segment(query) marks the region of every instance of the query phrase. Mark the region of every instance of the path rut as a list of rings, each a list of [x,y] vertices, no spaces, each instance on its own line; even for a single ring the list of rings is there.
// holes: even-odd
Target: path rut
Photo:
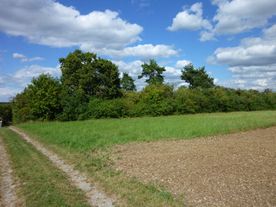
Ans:
[[[87,198],[88,203],[92,206],[101,207],[112,207],[114,201],[103,192],[102,192],[95,187],[92,183],[90,183],[88,178],[83,174],[76,170],[75,170],[73,166],[68,164],[55,153],[45,148],[42,144],[35,140],[34,140],[29,136],[25,133],[19,129],[11,125],[10,129],[21,136],[23,140],[31,144],[39,151],[47,157],[56,167],[64,172],[68,177],[73,184],[75,186],[85,192],[85,194]]]
[[[4,145],[2,138],[0,136],[0,166],[1,170],[0,187],[0,206],[7,207],[14,207],[19,206],[18,197],[17,199],[16,191],[16,187],[12,174],[12,169],[10,164],[9,157],[5,148]]]

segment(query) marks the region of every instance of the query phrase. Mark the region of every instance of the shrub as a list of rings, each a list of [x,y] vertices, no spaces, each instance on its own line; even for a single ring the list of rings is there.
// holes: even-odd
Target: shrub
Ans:
[[[127,112],[127,109],[122,99],[105,100],[101,99],[92,98],[89,103],[88,106],[88,116],[92,118],[117,118],[126,116]]]
[[[184,87],[180,87],[175,93],[175,98],[176,112],[179,114],[194,113],[198,111],[198,106],[195,99],[194,95],[191,89],[188,89]]]
[[[7,103],[1,103],[0,106],[0,117],[2,121],[2,125],[4,126],[9,125],[12,121],[12,109],[11,104]]]
[[[173,113],[175,109],[175,105],[173,97],[173,87],[167,85],[161,84],[153,84],[146,86],[142,92],[140,93],[140,97],[139,102],[135,105],[135,109],[134,110],[136,115],[147,115],[156,116],[173,114]]]

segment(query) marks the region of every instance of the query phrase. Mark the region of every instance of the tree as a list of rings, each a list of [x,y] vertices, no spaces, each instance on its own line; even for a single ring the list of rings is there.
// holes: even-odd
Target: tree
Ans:
[[[127,73],[123,73],[123,76],[121,80],[121,88],[126,91],[136,91],[136,86],[135,86],[133,78],[128,75]]]
[[[182,72],[181,79],[189,83],[189,87],[191,88],[195,88],[199,87],[204,88],[210,88],[215,86],[214,83],[214,79],[210,77],[209,76],[205,70],[205,67],[201,67],[197,69],[196,70],[192,64],[188,64],[188,65],[184,67],[184,69],[180,72]]]
[[[31,110],[29,102],[30,98],[29,100],[28,94],[26,89],[25,87],[24,91],[18,94],[14,97],[12,101],[12,105],[13,121],[17,123],[19,122],[23,122],[32,119]]]
[[[143,70],[141,75],[138,76],[139,80],[140,79],[144,77],[147,77],[146,82],[149,84],[162,84],[164,82],[164,78],[162,74],[165,70],[165,68],[158,65],[155,60],[151,59],[149,62],[149,64],[145,63],[142,66]]]
[[[66,58],[60,58],[61,68],[62,73],[61,80],[63,86],[72,93],[77,90],[79,94],[83,94],[88,102],[91,96],[96,96],[100,98],[115,98],[121,96],[120,89],[120,81],[119,74],[117,66],[110,61],[97,57],[96,54],[87,52],[86,54],[79,50],[75,50],[73,53],[69,53]]]
[[[30,85],[27,86],[23,92],[17,95],[13,100],[13,108],[15,121],[19,122],[29,120],[54,120],[61,111],[60,99],[60,94],[61,88],[59,80],[52,77],[46,74],[43,74],[38,77],[33,79]]]
[[[62,74],[61,79],[62,85],[65,87],[70,91],[82,90],[87,96],[90,96],[95,94],[95,85],[97,84],[95,78],[96,72],[94,67],[93,66],[93,62],[95,62],[97,58],[96,54],[90,53],[83,53],[83,52],[79,50],[75,50],[73,53],[69,53],[66,58],[61,58],[59,59],[61,66],[60,66]]]
[[[98,58],[93,64],[93,67],[96,73],[95,76],[96,80],[95,78],[97,84],[95,86],[95,96],[99,98],[108,99],[112,99],[116,98],[121,97],[120,85],[120,81],[118,67],[110,61],[105,59]]]

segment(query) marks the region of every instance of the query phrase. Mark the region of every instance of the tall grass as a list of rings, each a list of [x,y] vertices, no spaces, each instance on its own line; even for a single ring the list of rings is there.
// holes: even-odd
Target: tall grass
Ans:
[[[149,141],[163,139],[188,139],[196,137],[207,136],[247,130],[262,127],[268,127],[276,124],[276,111],[259,111],[255,112],[242,112],[201,114],[176,116],[154,117],[116,119],[109,119],[67,122],[44,122],[25,123],[18,126],[35,136],[42,141],[48,144],[56,145],[67,149],[79,151],[86,151],[90,149],[96,149],[110,146],[116,144],[120,144],[135,141]]]

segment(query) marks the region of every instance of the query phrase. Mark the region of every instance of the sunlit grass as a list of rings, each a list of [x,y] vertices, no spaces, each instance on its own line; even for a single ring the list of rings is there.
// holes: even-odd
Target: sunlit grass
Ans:
[[[30,145],[24,141],[15,133],[7,129],[0,129],[0,136],[3,138],[7,148],[15,177],[19,180],[19,193],[27,207],[46,207],[51,206],[55,207],[66,206],[82,207],[89,206],[86,202],[84,193],[72,186],[70,182],[62,172],[56,169],[45,156],[41,154]]]
[[[268,127],[276,124],[276,111],[258,111],[256,112],[215,113],[191,115],[173,116],[153,117],[114,119],[90,120],[86,121],[64,122],[44,122],[26,123],[18,126],[30,133],[37,136],[41,141],[78,151],[85,151],[98,148],[135,141],[149,141],[163,139],[188,139],[196,137],[206,136],[240,131],[262,127]]]
[[[151,207],[160,206],[183,206],[186,198],[181,195],[174,196],[163,187],[158,185],[158,183],[146,184],[141,182],[135,178],[130,178],[119,172],[114,169],[109,159],[111,155],[113,145],[131,142],[151,141],[165,139],[191,139],[191,138],[235,132],[276,125],[276,111],[260,111],[254,112],[217,113],[176,116],[152,117],[117,119],[109,119],[67,122],[41,122],[27,123],[18,125],[34,137],[38,139],[77,167],[80,171],[84,172],[97,182],[108,194],[112,194],[116,196],[118,206],[124,206],[128,207],[145,206]]]

